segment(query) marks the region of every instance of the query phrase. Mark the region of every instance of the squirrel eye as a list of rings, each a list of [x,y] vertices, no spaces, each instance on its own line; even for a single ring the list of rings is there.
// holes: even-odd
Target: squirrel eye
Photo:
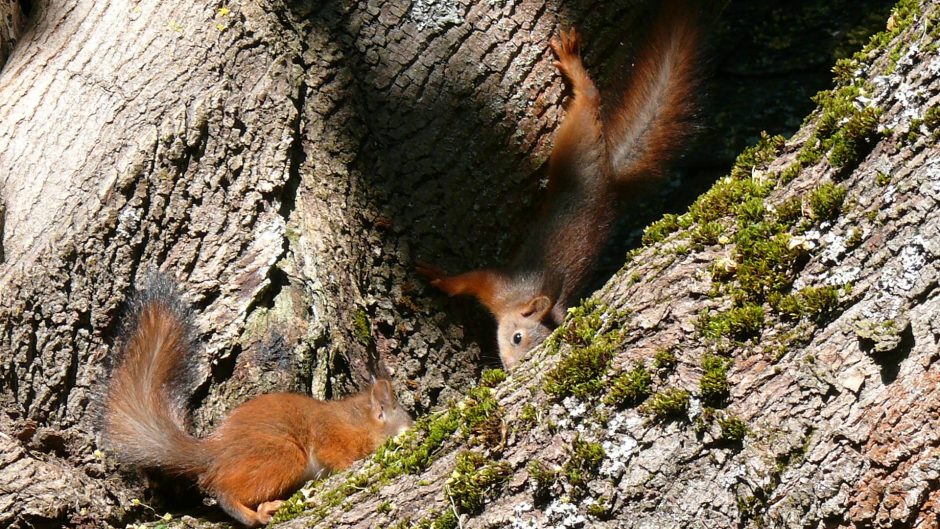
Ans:
[[[515,345],[519,345],[521,343],[522,339],[522,332],[518,332],[513,335],[512,340]]]

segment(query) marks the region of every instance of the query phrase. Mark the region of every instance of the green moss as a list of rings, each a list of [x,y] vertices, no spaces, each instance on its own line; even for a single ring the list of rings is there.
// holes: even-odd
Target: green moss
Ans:
[[[751,178],[740,180],[728,177],[720,180],[707,192],[699,197],[690,207],[689,214],[695,222],[703,223],[715,221],[734,213],[737,206],[746,200],[754,197],[765,198],[772,188],[772,183],[759,184]]]
[[[273,521],[278,522],[290,520],[302,514],[315,519],[323,519],[338,508],[349,509],[346,500],[349,496],[364,489],[374,474],[373,470],[367,470],[349,475],[346,480],[340,483],[335,487],[324,490],[319,490],[314,500],[309,502],[305,499],[303,491],[298,491],[280,508],[274,517]]]
[[[670,370],[674,369],[677,363],[677,359],[674,353],[670,349],[661,348],[654,353],[653,364],[655,368],[665,370]]]
[[[659,421],[682,419],[688,418],[689,397],[689,393],[685,390],[677,388],[669,388],[656,393],[641,407],[641,411],[646,414]]]
[[[850,249],[857,247],[861,243],[863,235],[863,231],[858,228],[852,228],[845,242],[846,247]]]
[[[601,328],[605,325],[605,320],[610,320],[609,326],[612,332],[619,328],[619,320],[627,316],[623,313],[611,311],[603,304],[594,299],[586,299],[578,306],[569,308],[564,322],[558,332],[558,336],[567,343],[577,346],[584,346],[601,342],[613,337],[609,333],[600,333]]]
[[[530,404],[525,404],[521,410],[518,419],[515,423],[517,430],[523,431],[527,431],[534,427],[537,423],[538,412],[534,405]]]
[[[433,460],[438,450],[464,423],[460,411],[455,408],[424,416],[419,419],[408,433],[389,440],[377,449],[373,459],[378,464],[384,479],[393,479],[403,474],[415,474],[427,468]]]
[[[940,106],[933,106],[926,111],[922,119],[923,121],[923,125],[931,132],[935,132],[940,126]]]
[[[818,92],[812,99],[817,103],[820,112],[817,127],[812,137],[824,143],[823,151],[828,151],[829,145],[825,145],[826,141],[839,130],[842,123],[857,112],[855,104],[856,99],[862,95],[862,85],[856,84],[838,86],[834,89]]]
[[[563,326],[559,327],[548,336],[543,343],[543,347],[547,352],[547,354],[553,356],[558,354],[561,348],[561,333],[565,330]]]
[[[457,407],[462,422],[461,429],[464,437],[470,439],[472,444],[482,444],[489,447],[495,447],[503,441],[503,419],[504,413],[494,396],[492,389],[485,387],[478,387],[470,390],[466,399]]]
[[[852,168],[866,155],[879,135],[877,129],[880,110],[873,107],[858,108],[857,102],[867,91],[867,87],[861,84],[838,85],[834,90],[819,92],[813,99],[818,105],[818,111],[812,115],[817,116],[815,132],[807,140],[798,157],[798,162],[804,166],[815,164],[827,152],[830,165],[842,172]]]
[[[727,378],[727,372],[730,366],[730,362],[724,358],[715,355],[705,354],[702,360],[702,364],[703,374],[699,383],[700,396],[706,405],[714,407],[722,407],[726,405],[730,394],[729,384]]]
[[[486,369],[482,372],[480,385],[485,387],[494,388],[501,383],[507,378],[506,372],[498,368],[496,369]]]
[[[642,244],[648,246],[662,241],[672,233],[680,229],[677,215],[673,214],[666,214],[663,218],[649,225],[644,231],[642,238]]]
[[[390,501],[387,500],[380,503],[376,508],[376,513],[380,514],[384,514],[388,513],[392,511],[392,505]]]
[[[448,499],[460,513],[474,513],[482,509],[485,499],[505,483],[511,475],[511,469],[507,462],[494,462],[475,452],[465,451],[457,455],[455,468],[447,482],[445,490]]]
[[[549,495],[551,489],[557,481],[559,477],[559,472],[548,467],[540,461],[533,460],[529,462],[526,468],[532,483],[534,496],[537,500],[546,499]]]
[[[888,185],[891,181],[891,177],[887,174],[881,171],[877,171],[875,181],[878,186],[884,187]]]
[[[547,393],[559,398],[570,396],[582,398],[597,394],[603,387],[604,378],[608,370],[615,346],[620,340],[619,320],[625,315],[617,313],[605,314],[606,307],[592,300],[587,300],[581,306],[570,309],[564,324],[558,333],[560,337],[573,346],[567,355],[561,360],[546,374],[544,388]],[[605,324],[605,319],[609,328],[605,333],[600,331]]]
[[[847,57],[838,59],[832,70],[834,74],[834,80],[839,84],[849,84],[855,80],[855,75],[859,69],[859,65],[857,61]]]
[[[756,304],[748,302],[739,307],[734,307],[724,313],[714,313],[706,309],[699,318],[697,325],[700,333],[703,337],[714,340],[724,337],[737,340],[745,340],[759,335],[764,325],[765,317],[763,308]]]
[[[638,364],[635,368],[614,378],[610,384],[610,388],[607,394],[604,398],[604,402],[610,405],[617,406],[634,406],[639,404],[649,396],[651,392],[652,379],[649,373],[642,364]]]
[[[889,24],[886,30],[872,36],[868,43],[860,52],[856,53],[853,59],[860,62],[868,62],[873,55],[874,52],[886,47],[892,40],[905,30],[921,15],[922,11],[918,0],[900,0],[895,6],[892,11]]]
[[[825,286],[821,287],[806,287],[795,293],[787,295],[781,298],[776,307],[779,312],[785,316],[793,319],[797,319],[805,317],[814,322],[821,323],[829,320],[835,312],[839,305],[839,288],[834,286]]]
[[[711,221],[699,224],[696,229],[692,231],[691,238],[694,245],[699,248],[716,244],[725,228],[717,221]]]
[[[432,511],[427,518],[420,520],[412,526],[412,525],[407,526],[415,529],[459,529],[459,522],[456,515],[452,509],[446,509],[444,512]]]
[[[602,520],[607,520],[611,518],[613,506],[610,502],[609,498],[603,496],[596,499],[596,501],[588,505],[586,510],[589,515]]]
[[[723,417],[717,418],[721,433],[721,439],[730,443],[741,443],[750,432],[749,428],[745,422],[737,417],[726,413]]]
[[[547,393],[558,398],[563,398],[567,396],[574,396],[578,398],[585,398],[599,393],[604,388],[604,378],[608,371],[613,354],[612,347],[606,344],[600,344],[584,347],[576,347],[545,375],[544,389]]]
[[[411,517],[406,516],[406,517],[400,519],[394,524],[387,527],[387,529],[408,529],[413,526]]]
[[[781,153],[786,141],[784,137],[779,135],[771,136],[765,132],[761,132],[760,137],[757,144],[745,148],[737,158],[731,170],[730,176],[734,179],[745,179],[751,177],[754,169],[763,168],[777,157]]]
[[[775,210],[777,221],[786,226],[793,226],[802,216],[802,200],[798,197],[792,197],[785,200],[778,205]]]
[[[809,201],[813,220],[817,221],[830,220],[834,219],[840,214],[842,205],[846,194],[845,188],[839,185],[831,183],[823,183],[815,188],[810,194]]]
[[[304,512],[306,505],[306,499],[302,491],[298,491],[285,501],[284,502],[272,518],[272,523],[277,523],[290,520],[296,518]]]
[[[606,454],[601,444],[597,442],[583,440],[578,434],[574,439],[570,448],[568,460],[563,467],[563,472],[568,482],[577,488],[583,488],[596,475],[602,461]]]
[[[751,197],[738,205],[735,212],[739,225],[744,226],[764,219],[766,211],[762,198],[758,197]]]
[[[353,334],[359,341],[366,345],[370,343],[372,338],[371,329],[367,313],[364,308],[359,308],[354,315],[353,328]]]
[[[797,162],[801,168],[814,165],[822,159],[824,152],[821,147],[819,139],[814,134],[804,143],[797,155]]]
[[[854,168],[871,149],[871,147],[878,137],[877,127],[880,110],[873,108],[867,107],[852,114],[848,121],[831,137],[831,149],[829,153],[829,161],[832,166],[841,170]]]
[[[798,177],[803,168],[802,164],[798,161],[792,163],[788,166],[780,173],[779,178],[780,182],[784,183],[788,183],[792,181],[797,177]]]
[[[766,300],[771,294],[782,292],[788,289],[792,283],[793,266],[800,253],[800,249],[789,247],[790,238],[787,225],[779,222],[765,220],[740,228],[735,236],[735,259],[738,263],[735,274],[738,286],[734,301],[739,304],[746,302],[760,303]]]

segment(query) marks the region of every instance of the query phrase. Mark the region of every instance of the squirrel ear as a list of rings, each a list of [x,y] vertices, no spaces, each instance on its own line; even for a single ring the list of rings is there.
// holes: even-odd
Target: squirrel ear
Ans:
[[[546,316],[551,309],[553,304],[547,296],[541,295],[530,300],[526,306],[522,310],[521,315],[526,318],[531,318],[541,320]]]
[[[394,405],[394,395],[393,390],[389,381],[385,379],[380,379],[375,382],[371,390],[371,402],[374,413],[377,419],[382,420],[385,416],[385,411]]]

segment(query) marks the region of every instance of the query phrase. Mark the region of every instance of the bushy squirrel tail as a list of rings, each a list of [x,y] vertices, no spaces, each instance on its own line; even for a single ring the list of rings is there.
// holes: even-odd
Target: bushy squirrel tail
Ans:
[[[121,462],[145,468],[160,468],[175,474],[196,476],[206,467],[207,460],[201,442],[186,431],[188,416],[186,409],[191,378],[196,370],[188,365],[191,342],[191,318],[189,309],[181,299],[172,280],[164,275],[153,274],[147,279],[145,289],[136,296],[126,319],[121,352],[117,359],[105,399],[102,420],[106,446]]]
[[[645,45],[636,58],[632,74],[619,104],[605,126],[605,133],[613,176],[616,183],[622,186],[646,181],[659,176],[669,160],[688,138],[693,129],[690,120],[695,109],[700,49],[700,28],[698,24],[697,8],[693,3],[678,1],[663,2]]]

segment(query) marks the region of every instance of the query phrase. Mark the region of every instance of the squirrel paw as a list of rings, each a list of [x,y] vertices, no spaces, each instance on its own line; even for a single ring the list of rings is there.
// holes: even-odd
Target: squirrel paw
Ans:
[[[434,266],[424,262],[418,261],[415,266],[417,272],[421,275],[429,279],[432,285],[438,284],[446,275],[442,270]]]
[[[256,509],[259,522],[264,525],[269,523],[276,512],[284,502],[280,500],[270,501],[262,503]]]
[[[558,37],[552,39],[550,45],[553,51],[558,58],[555,64],[560,70],[566,70],[566,64],[572,61],[576,61],[580,62],[580,35],[574,28],[567,32],[562,31]]]

